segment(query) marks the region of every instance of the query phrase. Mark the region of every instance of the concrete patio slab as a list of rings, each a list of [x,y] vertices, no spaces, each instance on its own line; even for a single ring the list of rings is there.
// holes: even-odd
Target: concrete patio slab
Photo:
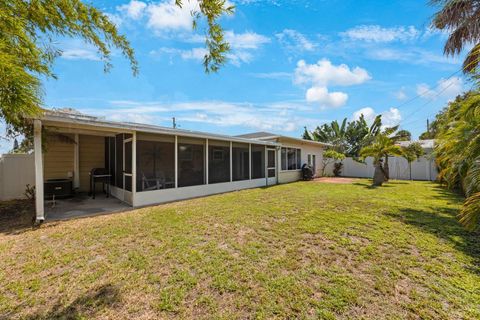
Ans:
[[[94,199],[85,194],[76,194],[73,198],[63,199],[56,199],[55,201],[47,200],[45,202],[45,215],[47,221],[62,220],[110,213],[128,210],[132,208],[131,206],[111,196],[108,199],[104,194],[100,194]]]

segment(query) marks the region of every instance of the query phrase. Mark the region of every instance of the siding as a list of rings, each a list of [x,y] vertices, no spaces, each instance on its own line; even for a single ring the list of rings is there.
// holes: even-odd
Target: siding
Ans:
[[[104,137],[99,136],[81,135],[79,137],[79,167],[80,175],[79,173],[80,186],[79,191],[89,191],[89,174],[92,168],[103,168],[105,165]]]
[[[317,146],[299,142],[282,141],[280,138],[280,143],[285,147],[297,148],[301,149],[301,165],[308,163],[308,154],[315,155],[316,157],[316,170],[315,175],[320,177],[321,173],[321,164],[323,156],[323,146]],[[301,180],[302,178],[301,170],[287,171],[281,171],[281,152],[278,152],[277,159],[280,169],[278,174],[278,178],[279,183],[287,183],[295,181]]]
[[[46,149],[43,154],[44,170],[44,179],[72,178],[74,169],[74,141],[73,135],[49,135],[46,140],[47,142],[45,147]]]

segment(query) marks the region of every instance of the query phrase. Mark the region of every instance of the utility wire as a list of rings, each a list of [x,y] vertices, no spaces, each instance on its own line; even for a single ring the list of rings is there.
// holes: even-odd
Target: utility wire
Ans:
[[[417,94],[417,95],[410,99],[404,102],[397,106],[395,107],[398,109],[414,101],[419,98],[425,96],[422,94]],[[459,69],[448,76],[445,80],[449,80],[450,79],[457,74],[463,71],[463,69]],[[441,85],[441,82],[434,87],[433,86],[432,90],[435,89]]]

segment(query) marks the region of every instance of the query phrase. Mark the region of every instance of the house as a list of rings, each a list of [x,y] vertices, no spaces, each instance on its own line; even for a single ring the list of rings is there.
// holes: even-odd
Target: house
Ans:
[[[265,132],[254,132],[254,133],[239,135],[238,137],[280,144],[280,150],[278,158],[279,167],[278,174],[278,183],[286,183],[296,181],[301,178],[301,166],[305,163],[312,167],[315,175],[316,176],[320,174],[320,165],[323,155],[323,151],[325,147],[331,146],[330,144],[286,136]]]
[[[143,124],[111,121],[78,113],[59,111],[46,111],[42,117],[33,120],[34,126],[34,151],[36,198],[36,220],[44,221],[45,217],[44,200],[46,193],[45,186],[50,189],[50,183],[60,183],[64,180],[71,184],[74,190],[88,193],[91,189],[91,174],[93,169],[101,168],[105,169],[98,177],[107,177],[109,194],[133,207],[137,207],[243,189],[259,187],[294,181],[301,179],[301,165],[307,163],[318,169],[325,144],[321,143],[267,133],[259,133],[241,136],[230,136],[163,127]],[[42,138],[45,143],[42,150]]]
[[[428,155],[432,154],[433,151],[435,146],[435,140],[433,139],[427,139],[427,140],[407,141],[401,141],[397,142],[398,145],[402,147],[406,147],[413,143],[419,143],[424,151],[426,155]]]

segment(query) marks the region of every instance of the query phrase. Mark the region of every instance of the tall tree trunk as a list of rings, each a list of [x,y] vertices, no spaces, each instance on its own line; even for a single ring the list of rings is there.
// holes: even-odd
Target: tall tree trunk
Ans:
[[[388,155],[385,156],[385,161],[384,165],[383,170],[385,174],[385,181],[388,182],[389,178],[389,162]]]
[[[413,163],[409,162],[409,172],[410,180],[412,180],[412,164]]]
[[[373,180],[373,186],[381,186],[385,180],[385,174],[381,164],[378,160],[376,164],[375,163],[375,168]]]

